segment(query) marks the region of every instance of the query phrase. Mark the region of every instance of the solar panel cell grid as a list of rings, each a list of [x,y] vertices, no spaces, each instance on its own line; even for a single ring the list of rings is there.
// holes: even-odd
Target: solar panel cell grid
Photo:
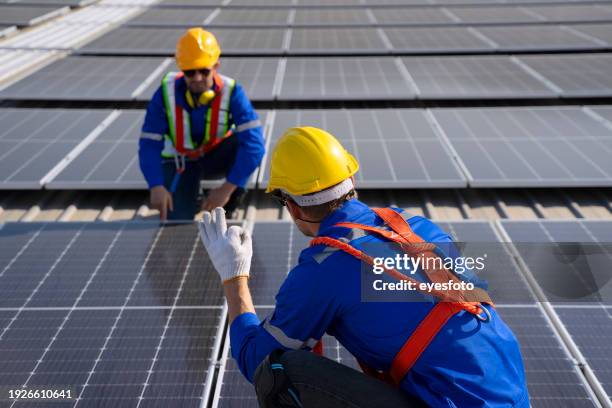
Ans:
[[[280,92],[279,99],[300,100],[330,100],[338,99],[353,100],[382,98],[383,99],[400,99],[413,98],[415,92],[412,86],[404,76],[394,59],[390,58],[355,57],[337,58],[287,58],[286,70]],[[370,76],[374,71],[379,75],[376,81],[372,81]]]
[[[610,130],[577,108],[552,108],[520,109],[486,109],[434,110],[434,115],[471,175],[470,184],[476,186],[502,186],[556,185],[560,186],[579,185],[602,185],[609,182],[612,169],[605,157],[610,147],[604,143],[610,137]]]
[[[429,52],[433,53],[446,51],[459,52],[457,51],[484,50],[492,50],[493,46],[466,28],[449,28],[437,27],[435,28],[385,28],[384,32],[391,43],[393,47],[393,52]]]
[[[612,335],[612,310],[609,308],[556,308],[555,311],[559,316],[591,367],[607,393],[608,397],[612,397],[612,357],[612,347],[609,340]]]
[[[558,26],[537,26],[533,26],[479,27],[477,30],[497,45],[497,49],[509,51],[512,50],[535,50],[566,49],[593,49],[605,47],[601,43],[577,34],[566,27]]]
[[[216,26],[223,25],[244,27],[245,26],[285,26],[288,24],[289,10],[280,8],[276,9],[260,9],[256,8],[248,9],[230,9],[226,8],[219,13],[209,22],[209,26]]]
[[[612,78],[609,74],[609,68],[612,63],[612,55],[606,54],[581,54],[579,55],[566,55],[562,56],[546,55],[520,56],[520,60],[558,87],[563,97],[598,96],[612,96]]]
[[[419,97],[428,99],[433,98],[451,99],[468,98],[516,98],[555,97],[556,93],[507,57],[443,57],[401,58],[419,90]]]
[[[204,21],[213,11],[213,9],[181,9],[159,8],[157,9],[151,9],[130,20],[129,23],[132,25],[155,26],[184,26],[186,27],[202,25]]]
[[[385,54],[389,52],[385,43],[376,30],[372,29],[344,28],[334,28],[302,29],[296,28],[292,30],[290,47],[288,51],[290,54],[309,53],[315,53],[319,54],[328,53],[333,54],[359,52],[376,53]]]
[[[61,110],[57,111],[38,109],[1,109],[0,114],[0,145],[4,148],[0,154],[0,188],[18,188],[41,189],[41,180],[50,171],[98,125],[111,112],[107,110],[88,111],[80,110]]]

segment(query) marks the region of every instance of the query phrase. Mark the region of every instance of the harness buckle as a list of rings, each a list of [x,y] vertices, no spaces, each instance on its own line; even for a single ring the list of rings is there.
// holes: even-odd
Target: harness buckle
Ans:
[[[480,307],[483,312],[484,316],[481,314],[474,314],[475,318],[484,323],[488,323],[492,318],[490,311],[489,311],[484,305]]]

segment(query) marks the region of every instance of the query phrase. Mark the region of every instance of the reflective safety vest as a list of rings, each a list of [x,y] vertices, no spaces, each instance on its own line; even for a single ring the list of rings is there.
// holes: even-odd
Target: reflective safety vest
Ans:
[[[358,361],[364,373],[395,385],[399,385],[402,380],[410,370],[437,334],[454,314],[464,311],[470,313],[483,322],[488,322],[491,318],[491,314],[481,303],[493,305],[488,293],[479,287],[472,290],[422,291],[425,295],[430,295],[439,300],[419,324],[395,356],[390,368],[389,372],[380,372]],[[408,223],[401,215],[390,208],[371,208],[383,220],[390,230],[356,223],[346,222],[339,223],[334,226],[363,230],[368,233],[374,233],[389,241],[397,243],[403,251],[412,257],[422,257],[426,259],[439,256],[435,253],[436,246],[432,243],[427,243],[419,236],[413,232]],[[345,252],[373,266],[374,262],[372,257],[342,240],[322,236],[312,239],[310,245],[325,245]],[[439,269],[433,268],[422,268],[425,275],[431,283],[460,282],[458,278],[449,270],[443,267]],[[395,279],[414,282],[417,289],[418,281],[392,268],[387,268],[383,266],[384,272]],[[318,344],[313,349],[314,353],[321,354],[323,345]],[[422,265],[430,265],[425,261]]]
[[[192,130],[190,116],[176,101],[175,88],[177,81],[183,76],[183,72],[168,72],[162,80],[162,91],[164,104],[169,126],[169,135],[164,135],[164,147],[161,157],[170,158],[180,155],[196,158],[213,149],[225,138],[231,136],[233,128],[230,124],[229,116],[230,110],[230,101],[235,85],[234,79],[215,73],[213,79],[216,86],[215,96],[210,103],[206,113],[205,130],[201,144],[196,147],[192,139]]]

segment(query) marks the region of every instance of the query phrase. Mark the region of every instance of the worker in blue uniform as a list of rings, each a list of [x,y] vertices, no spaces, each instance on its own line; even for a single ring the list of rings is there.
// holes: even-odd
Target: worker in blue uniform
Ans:
[[[516,337],[495,310],[485,290],[477,285],[474,290],[432,295],[406,291],[406,302],[365,301],[362,297],[362,266],[369,261],[367,248],[382,248],[396,254],[399,247],[388,246],[389,240],[404,245],[402,250],[428,258],[438,256],[439,248],[454,257],[452,239],[436,225],[424,217],[411,216],[395,208],[370,208],[356,198],[353,175],[358,171],[358,163],[332,135],[316,127],[290,128],[277,142],[271,157],[270,181],[267,189],[285,205],[299,230],[314,240],[301,252],[298,263],[289,273],[277,294],[274,312],[261,322],[255,313],[248,286],[248,278],[252,251],[250,234],[238,226],[227,228],[222,208],[206,212],[199,226],[202,240],[222,281],[228,304],[232,355],[244,376],[255,384],[261,406],[348,407],[405,407],[426,405],[437,407],[530,407],[521,353]],[[310,352],[326,333],[334,336],[358,361],[368,376]],[[446,269],[425,267],[413,276],[419,281],[440,281],[441,275],[457,282],[478,281],[474,276],[457,274]],[[390,282],[397,270],[390,268],[384,275]]]
[[[223,207],[231,214],[241,202],[246,192],[245,187],[250,176],[259,165],[264,154],[264,145],[261,123],[242,87],[233,79],[218,73],[221,50],[214,35],[200,28],[191,28],[178,40],[176,50],[176,63],[181,72],[171,72],[166,74],[148,106],[139,143],[140,167],[149,187],[151,206],[160,211],[160,219],[193,219],[198,209],[197,202],[200,180],[225,178],[225,182],[220,186],[210,190],[201,208],[209,211],[216,207]]]

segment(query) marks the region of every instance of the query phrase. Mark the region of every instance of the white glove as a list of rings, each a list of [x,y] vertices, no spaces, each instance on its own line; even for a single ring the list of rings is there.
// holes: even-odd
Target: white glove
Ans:
[[[203,220],[198,223],[198,227],[201,239],[216,270],[220,276],[222,281],[225,282],[240,276],[249,276],[250,267],[252,255],[252,243],[250,234],[245,230],[238,226],[232,226],[228,229],[226,223],[225,212],[223,208],[218,207],[214,209],[212,214],[207,211],[203,213]]]

